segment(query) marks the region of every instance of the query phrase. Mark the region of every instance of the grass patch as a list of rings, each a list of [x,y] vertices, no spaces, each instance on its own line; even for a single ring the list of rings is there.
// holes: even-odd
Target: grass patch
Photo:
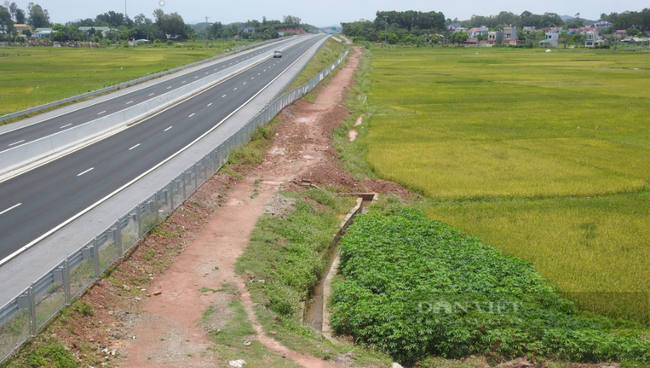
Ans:
[[[341,57],[344,52],[348,49],[348,46],[341,42],[339,42],[330,37],[294,81],[289,89],[294,89],[308,82],[318,74]]]
[[[332,308],[332,325],[338,333],[354,336],[356,342],[366,346],[375,346],[401,361],[414,362],[431,355],[456,358],[479,354],[509,359],[522,356],[534,360],[539,357],[585,362],[620,361],[625,359],[650,362],[650,330],[632,322],[615,321],[580,312],[570,300],[563,298],[528,262],[509,256],[450,226],[427,218],[423,213],[407,207],[394,215],[375,210],[357,218],[339,245],[341,257],[340,276],[333,285]]]
[[[304,303],[322,273],[331,250],[329,246],[338,227],[341,215],[348,212],[354,205],[354,200],[348,197],[340,198],[322,189],[314,189],[301,193],[284,193],[284,195],[295,199],[294,208],[281,219],[266,214],[260,218],[252,234],[250,243],[236,263],[236,272],[249,280],[247,284],[252,300],[260,305],[254,309],[266,333],[292,350],[326,359],[332,359],[350,350],[359,351],[353,357],[355,364],[380,364],[391,362],[384,356],[342,343],[338,344],[327,341],[320,334],[301,322]]]
[[[31,48],[17,47],[4,48],[2,50],[17,55],[2,59],[3,69],[9,72],[0,74],[0,115],[17,111],[114,85],[209,58],[226,52],[231,47],[229,43],[216,41],[213,46],[207,50],[199,43],[183,43],[184,47],[151,46],[145,47],[114,48],[112,47],[87,49],[36,47]],[[248,42],[241,42],[237,44],[248,44]]]
[[[627,54],[569,53],[546,54],[538,50],[513,52],[497,50],[480,50],[479,55],[462,50],[401,50],[373,50],[370,79],[373,83],[367,102],[386,108],[387,115],[370,117],[371,132],[362,140],[369,150],[368,160],[379,175],[434,197],[484,197],[488,196],[527,197],[606,194],[642,190],[650,178],[650,171],[645,163],[650,159],[650,152],[643,137],[647,136],[646,122],[650,116],[650,109],[644,106],[639,93],[644,80],[650,82],[650,61],[642,55]],[[632,70],[634,66],[645,70]]]
[[[548,280],[573,299],[580,307],[617,318],[621,317],[641,321],[648,321],[648,286],[650,282],[650,271],[647,266],[650,253],[647,241],[650,236],[648,213],[650,206],[650,190],[638,193],[592,197],[560,198],[541,200],[518,200],[485,202],[441,203],[433,204],[427,211],[429,216],[462,229],[497,247],[506,254],[513,255],[531,262]]]

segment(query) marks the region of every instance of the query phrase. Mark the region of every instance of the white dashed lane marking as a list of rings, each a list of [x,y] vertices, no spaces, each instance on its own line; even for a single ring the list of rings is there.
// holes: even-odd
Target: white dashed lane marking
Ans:
[[[67,127],[72,126],[72,123],[68,124],[65,125],[60,127],[60,129],[66,128]]]
[[[131,150],[132,150],[140,146],[141,144],[140,143],[136,145],[128,149]]]
[[[25,142],[25,140],[20,140],[22,141],[18,141],[10,144],[7,146],[12,146]]]
[[[149,97],[153,96],[154,94],[155,96],[155,93],[151,93],[150,95],[149,93]]]
[[[95,169],[93,168],[95,167],[91,168],[77,175],[77,177],[79,177]]]
[[[127,105],[132,104],[134,101],[130,101],[125,104]]]
[[[190,118],[194,116],[195,114],[196,113],[192,113],[192,114],[188,116]]]
[[[22,205],[22,203],[19,203],[1,212],[0,211],[0,215],[2,215]]]
[[[163,131],[166,132],[172,129],[174,127],[172,126],[168,127],[168,128]]]
[[[105,111],[101,111],[103,112],[100,112],[96,115],[101,115],[107,112]]]
[[[211,103],[206,106],[209,107],[214,103]]]

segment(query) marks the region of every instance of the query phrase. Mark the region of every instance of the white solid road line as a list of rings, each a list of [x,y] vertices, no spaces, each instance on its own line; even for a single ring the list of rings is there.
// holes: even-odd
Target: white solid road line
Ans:
[[[60,129],[66,128],[67,127],[72,126],[72,123],[68,123],[70,124],[67,124],[63,126],[60,127]]]
[[[172,129],[174,127],[172,126],[168,127],[168,128],[163,131],[166,132]]]
[[[0,211],[0,215],[2,215],[22,205],[22,203],[19,203],[1,212]]]
[[[101,112],[96,115],[101,115],[107,112],[105,111],[103,111]]]
[[[141,144],[140,143],[136,145],[128,149],[131,150],[132,150],[140,146]]]
[[[22,141],[18,141],[10,144],[7,146],[12,146],[25,142],[25,140],[20,140]]]
[[[95,169],[93,168],[95,167],[91,168],[77,175],[77,177],[79,177]]]
[[[194,116],[195,114],[196,113],[192,113],[192,114],[188,116],[190,118]]]

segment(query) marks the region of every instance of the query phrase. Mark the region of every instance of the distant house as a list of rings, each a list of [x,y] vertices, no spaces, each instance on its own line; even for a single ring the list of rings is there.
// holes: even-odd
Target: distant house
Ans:
[[[503,30],[503,43],[506,44],[516,44],[518,40],[518,31],[516,26],[505,26]]]
[[[545,35],[545,39],[540,41],[539,42],[540,47],[558,47],[559,43],[559,35],[561,34],[554,32],[546,32]]]
[[[243,34],[244,33],[255,33],[255,28],[253,27],[242,27]]]
[[[85,26],[83,27],[79,27],[79,30],[88,34],[89,34],[91,29],[94,29],[95,31],[94,35],[98,35],[97,36],[101,35],[102,38],[106,38],[106,33],[113,29],[109,28],[111,27],[98,26],[94,27],[89,27]]]
[[[454,28],[453,34],[457,34],[462,32],[466,33],[468,32],[467,28],[463,27],[459,27],[455,29]]]
[[[34,35],[35,38],[42,39],[49,38],[51,34],[56,33],[52,28],[36,28]]]
[[[523,29],[523,31],[527,33],[536,32],[536,27],[534,26],[524,26]]]
[[[490,31],[492,32],[488,32],[488,41],[487,39],[488,44],[492,44],[492,45],[496,44],[499,45],[503,43],[503,32],[501,31]]]
[[[593,30],[586,33],[586,37],[585,44],[586,47],[595,47],[600,45],[601,41],[599,38],[598,30]]]
[[[625,39],[623,38],[627,37],[627,31],[625,30],[617,30],[615,34],[615,37],[618,39]]]
[[[16,31],[20,34],[22,34],[25,30],[29,30],[31,32],[33,31],[32,27],[28,25],[24,24],[14,24],[14,27]]]
[[[453,23],[447,26],[447,30],[451,31],[455,31],[458,28],[462,28],[462,25],[458,23]]]
[[[468,39],[477,39],[479,35],[483,35],[487,37],[488,31],[487,27],[474,27],[476,28],[472,28],[467,31],[468,37]]]
[[[557,34],[563,33],[563,27],[546,27],[548,28],[544,28],[544,32],[547,33],[559,33]]]

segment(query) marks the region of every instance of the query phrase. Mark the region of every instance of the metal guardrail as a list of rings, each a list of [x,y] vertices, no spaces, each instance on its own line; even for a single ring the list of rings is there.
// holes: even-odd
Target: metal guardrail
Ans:
[[[205,182],[225,164],[232,150],[249,141],[254,131],[259,127],[268,123],[285,107],[291,104],[309,92],[337,67],[348,54],[349,48],[343,56],[307,83],[276,98],[239,130],[209,153],[145,200],[126,213],[105,230],[44,275],[19,295],[0,309],[0,363],[4,361],[28,339],[35,336],[39,330],[63,308],[68,305],[114,263],[121,258],[151,230],[179,207]],[[281,91],[285,91],[293,82],[292,79]]]
[[[282,38],[265,41],[258,43],[233,47],[234,51],[219,55],[213,57],[169,70],[157,73],[136,79],[112,86],[82,94],[70,97],[13,113],[7,114],[0,116],[0,121],[14,118],[40,111],[46,109],[58,106],[86,98],[124,88],[133,85],[180,71],[189,68],[214,61],[248,49],[262,46],[271,43],[283,40]]]

